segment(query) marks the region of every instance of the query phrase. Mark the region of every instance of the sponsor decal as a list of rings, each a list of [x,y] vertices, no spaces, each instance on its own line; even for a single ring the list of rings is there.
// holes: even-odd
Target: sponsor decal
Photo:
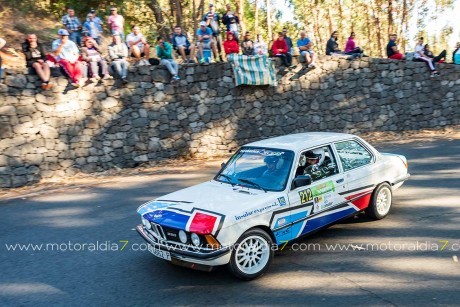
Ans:
[[[249,211],[245,211],[243,214],[239,215],[235,215],[235,220],[238,221],[246,218],[253,215],[253,214],[257,214],[265,212],[278,206],[278,202],[273,202],[273,203],[261,208],[254,209]]]
[[[252,153],[259,154],[265,156],[280,156],[284,154],[285,154],[285,152],[275,151],[273,151],[265,149],[243,149],[239,151],[242,153]]]
[[[281,218],[278,222],[278,226],[277,224],[278,227],[284,225],[286,223],[286,219],[285,218]]]
[[[286,205],[287,204],[285,199],[284,197],[280,197],[279,196],[278,201],[281,207]]]
[[[334,181],[328,181],[323,183],[304,190],[302,190],[298,192],[300,197],[301,203],[302,204],[304,204],[320,196],[329,192],[331,192],[330,194],[335,191]]]

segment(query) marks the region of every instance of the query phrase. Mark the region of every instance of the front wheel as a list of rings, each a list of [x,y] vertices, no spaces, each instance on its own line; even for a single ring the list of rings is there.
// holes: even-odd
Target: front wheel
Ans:
[[[273,258],[274,252],[272,248],[273,242],[270,236],[263,230],[255,228],[247,231],[239,238],[232,252],[231,259],[229,265],[230,271],[237,277],[244,280],[252,280],[262,275],[268,268]]]
[[[378,219],[379,220],[385,218],[389,214],[392,204],[392,193],[390,185],[386,183],[383,183],[377,187],[374,191],[371,198],[369,206],[365,211],[368,216],[374,219]]]

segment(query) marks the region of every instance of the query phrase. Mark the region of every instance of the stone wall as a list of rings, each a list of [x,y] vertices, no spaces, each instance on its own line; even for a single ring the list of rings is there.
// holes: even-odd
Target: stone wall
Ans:
[[[441,78],[431,79],[424,63],[402,62],[368,58],[351,62],[346,59],[323,57],[315,70],[302,70],[301,65],[291,71],[280,72],[278,87],[258,86],[234,87],[230,64],[218,64],[182,67],[180,74],[182,79],[178,85],[170,85],[167,71],[162,67],[130,67],[129,84],[123,86],[114,80],[92,83],[78,89],[72,89],[64,77],[54,78],[55,88],[44,93],[36,87],[40,84],[36,76],[19,71],[7,71],[0,89],[0,187],[17,187],[55,176],[69,176],[79,172],[95,172],[117,167],[134,167],[145,162],[180,156],[214,156],[228,153],[229,149],[250,141],[278,135],[307,131],[337,131],[355,133],[374,131],[397,131],[441,127],[460,124],[459,108],[460,100],[460,66],[448,64],[440,65]]]

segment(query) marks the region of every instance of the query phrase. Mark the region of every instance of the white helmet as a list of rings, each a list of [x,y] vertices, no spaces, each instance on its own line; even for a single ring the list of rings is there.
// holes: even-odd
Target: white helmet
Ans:
[[[317,157],[319,159],[317,165],[322,165],[323,161],[324,163],[325,157],[325,150],[323,148],[320,148],[313,150],[313,152]]]

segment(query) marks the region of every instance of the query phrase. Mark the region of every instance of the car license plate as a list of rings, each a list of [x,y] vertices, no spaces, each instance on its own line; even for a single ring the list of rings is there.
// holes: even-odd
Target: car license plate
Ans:
[[[160,250],[156,248],[152,245],[149,244],[148,247],[148,251],[157,257],[170,261],[171,261],[171,256],[169,252]]]

